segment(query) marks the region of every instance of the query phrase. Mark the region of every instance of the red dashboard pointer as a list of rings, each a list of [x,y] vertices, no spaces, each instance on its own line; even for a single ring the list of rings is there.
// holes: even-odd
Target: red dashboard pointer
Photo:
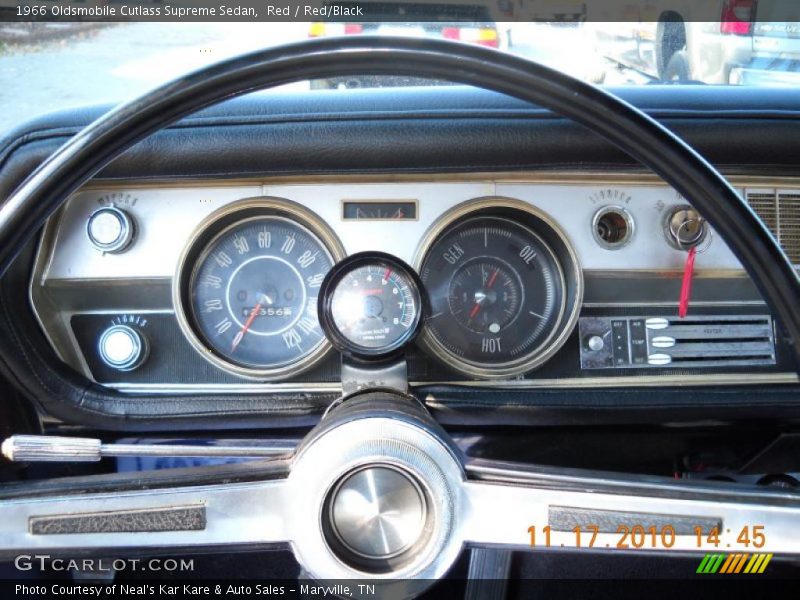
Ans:
[[[240,331],[236,335],[233,340],[231,352],[234,352],[240,343],[252,324],[254,320],[261,308],[262,304],[260,301],[250,312],[247,320]]]

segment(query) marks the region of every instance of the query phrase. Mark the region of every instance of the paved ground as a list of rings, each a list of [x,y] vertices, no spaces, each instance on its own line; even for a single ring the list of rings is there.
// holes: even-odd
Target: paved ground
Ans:
[[[181,74],[227,57],[268,46],[305,38],[308,26],[302,24],[246,23],[183,23],[178,27],[168,23],[133,23],[114,25],[79,36],[41,44],[10,47],[0,53],[0,134],[14,125],[30,117],[57,109],[97,103],[118,102],[135,96]]]
[[[183,23],[178,26],[168,23],[132,23],[113,25],[66,38],[34,45],[26,44],[0,49],[0,133],[31,117],[57,109],[97,103],[114,103],[126,100],[181,74],[227,57],[264,47],[306,38],[309,25],[301,23]],[[587,58],[594,56],[588,41],[578,28],[540,25],[514,25],[511,29],[511,51],[544,62],[582,78],[591,78],[596,70],[596,62]],[[301,90],[308,84],[296,84]],[[608,83],[622,83],[612,79]]]

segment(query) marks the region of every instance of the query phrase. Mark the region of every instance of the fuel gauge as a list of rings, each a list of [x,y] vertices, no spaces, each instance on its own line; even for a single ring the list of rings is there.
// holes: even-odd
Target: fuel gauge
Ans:
[[[370,252],[354,255],[337,265],[328,275],[322,285],[319,298],[321,323],[333,345],[346,354],[362,358],[378,358],[390,355],[412,341],[418,330],[422,319],[423,303],[418,277],[405,263],[387,254]]]

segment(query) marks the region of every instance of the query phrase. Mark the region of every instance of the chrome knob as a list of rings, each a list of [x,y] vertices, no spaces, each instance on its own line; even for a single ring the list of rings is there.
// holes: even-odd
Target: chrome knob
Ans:
[[[126,325],[113,325],[103,332],[98,343],[98,351],[103,362],[110,367],[122,371],[132,371],[141,365],[147,357],[148,351],[147,339],[138,330]]]
[[[384,559],[396,556],[411,548],[424,536],[427,512],[426,497],[417,483],[403,471],[390,466],[375,466],[361,469],[345,477],[334,490],[330,507],[330,518],[333,531],[339,542],[352,552],[367,559]]]
[[[591,335],[586,340],[586,345],[588,349],[592,351],[597,352],[603,349],[605,345],[605,343],[602,336],[598,335]]]
[[[91,243],[97,250],[108,253],[120,253],[126,250],[132,241],[135,233],[135,223],[128,213],[113,206],[106,206],[92,213],[87,222],[87,235]]]

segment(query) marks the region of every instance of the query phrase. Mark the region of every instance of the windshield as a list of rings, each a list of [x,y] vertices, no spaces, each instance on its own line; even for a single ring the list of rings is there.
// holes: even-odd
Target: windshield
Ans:
[[[589,82],[611,86],[658,84],[728,85],[796,85],[800,80],[800,28],[797,23],[754,20],[753,3],[742,0],[724,2],[719,21],[687,22],[677,18],[656,21],[594,22],[586,19],[584,3],[563,0],[556,21],[534,22],[473,21],[387,22],[140,22],[110,23],[79,21],[67,22],[0,22],[0,133],[40,113],[77,106],[119,103],[191,70],[242,53],[299,40],[331,36],[371,34],[442,38],[486,46],[535,60]],[[298,83],[287,87],[294,90],[397,86],[444,83],[401,78],[354,77]]]

